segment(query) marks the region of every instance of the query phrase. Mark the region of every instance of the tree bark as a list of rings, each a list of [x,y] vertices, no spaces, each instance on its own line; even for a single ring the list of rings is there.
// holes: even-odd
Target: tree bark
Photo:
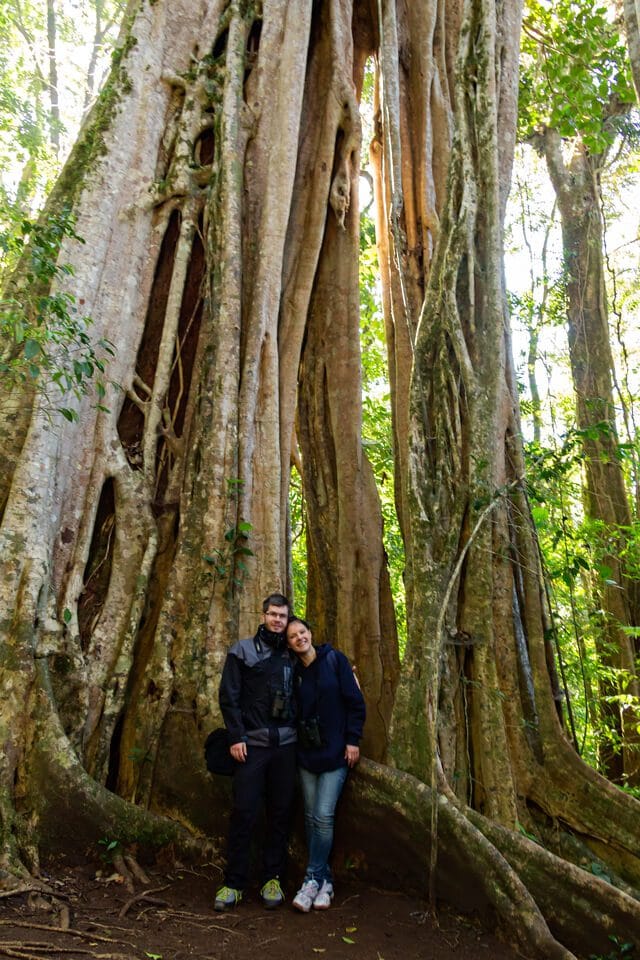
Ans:
[[[48,82],[48,89],[50,105],[50,119],[49,123],[51,144],[55,155],[58,156],[60,145],[60,117],[58,83],[57,50],[57,37],[56,14],[54,0],[47,0]]]
[[[624,14],[627,37],[627,41],[634,85],[636,90],[636,96],[640,99],[640,12],[638,0],[624,0]]]
[[[637,625],[640,612],[637,579],[626,570],[624,543],[633,518],[619,452],[612,378],[614,363],[610,345],[603,251],[603,231],[598,176],[605,157],[591,155],[583,144],[577,144],[570,162],[563,159],[561,140],[556,132],[547,128],[542,141],[548,169],[557,197],[561,221],[567,287],[568,341],[576,403],[576,422],[582,438],[586,474],[585,507],[587,515],[604,526],[602,563],[609,571],[594,588],[604,613],[599,642],[599,660],[614,672],[614,678],[601,680],[601,699],[604,725],[610,728],[621,749],[605,743],[601,758],[603,771],[616,782],[640,783],[640,747],[637,710],[627,703],[628,696],[640,704],[640,687],[636,662],[638,646],[623,628]]]
[[[76,271],[68,283],[94,321],[93,331],[117,344],[107,414],[80,398],[77,423],[49,423],[42,389],[0,423],[8,465],[6,505],[1,528],[0,814],[3,818],[3,869],[14,877],[33,863],[36,841],[24,824],[44,825],[63,786],[72,811],[84,804],[88,831],[147,835],[155,844],[173,834],[159,814],[210,831],[223,808],[206,793],[201,742],[217,720],[217,686],[227,644],[255,630],[261,597],[285,586],[288,571],[287,508],[290,461],[299,436],[309,527],[309,606],[318,640],[333,640],[355,658],[370,709],[369,752],[384,756],[398,664],[379,509],[360,439],[357,253],[358,98],[364,59],[377,50],[380,69],[380,241],[392,355],[400,510],[407,543],[410,639],[395,716],[394,757],[429,786],[382,768],[391,786],[382,803],[402,806],[407,783],[429,816],[433,855],[456,833],[457,858],[470,856],[487,899],[535,955],[570,957],[567,947],[555,942],[535,900],[544,895],[511,828],[561,822],[585,837],[579,851],[587,865],[597,854],[620,882],[638,883],[637,803],[582,767],[561,731],[539,564],[526,500],[502,277],[502,226],[514,138],[519,5],[470,0],[463,4],[380,4],[380,11],[349,0],[266,0],[260,11],[237,0],[131,4],[113,77],[90,116],[49,203],[72,202],[85,245],[66,243],[60,257]],[[564,852],[553,868],[617,917],[625,915],[628,893],[575,876]],[[558,935],[568,938],[568,905]]]
[[[533,525],[522,481],[524,474],[520,427],[502,274],[502,227],[513,145],[519,6],[468,3],[465,10],[451,104],[455,111],[446,203],[440,217],[438,239],[424,277],[425,299],[416,333],[410,401],[405,414],[409,421],[408,472],[400,474],[404,487],[409,638],[394,710],[391,751],[397,764],[437,790],[439,765],[459,801],[508,830],[546,831],[546,821],[569,824],[586,856],[601,856],[632,885],[638,886],[637,802],[610,787],[577,758],[562,727],[561,695],[553,660],[551,630]],[[601,844],[602,797],[618,809],[620,833]],[[389,289],[402,286],[404,262],[395,262],[390,245],[381,248]],[[397,159],[382,152],[379,191],[390,193]],[[562,855],[579,859],[567,842]],[[431,831],[439,835],[436,806]],[[390,294],[384,309],[398,310]],[[427,723],[416,725],[415,716],[425,716]]]

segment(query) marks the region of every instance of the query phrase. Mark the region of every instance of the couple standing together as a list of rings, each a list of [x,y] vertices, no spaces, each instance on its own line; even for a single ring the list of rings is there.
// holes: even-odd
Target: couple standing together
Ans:
[[[308,862],[302,886],[293,900],[293,907],[303,912],[329,908],[333,895],[332,875],[328,862],[332,846],[335,808],[350,768],[357,764],[365,714],[365,703],[348,659],[329,644],[314,646],[308,623],[290,613],[288,600],[282,594],[272,594],[263,601],[263,621],[254,637],[237,641],[228,652],[220,684],[220,705],[236,767],[233,782],[233,808],[229,827],[225,881],[216,894],[215,911],[223,911],[239,904],[248,879],[251,837],[263,800],[266,808],[266,835],[264,840],[261,897],[266,908],[278,907],[285,899],[280,883],[284,873],[297,766],[303,795]]]

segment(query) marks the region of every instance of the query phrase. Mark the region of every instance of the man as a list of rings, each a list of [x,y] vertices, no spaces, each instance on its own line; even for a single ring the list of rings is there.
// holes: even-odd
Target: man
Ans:
[[[237,641],[228,652],[220,684],[219,701],[230,744],[230,752],[237,764],[233,780],[233,804],[227,846],[227,865],[224,884],[216,893],[215,911],[224,911],[239,904],[248,879],[251,836],[264,797],[266,812],[266,833],[263,852],[263,878],[261,894],[265,908],[275,908],[285,901],[280,882],[285,866],[296,769],[295,744],[296,740],[295,709],[293,694],[293,662],[287,647],[285,634],[289,613],[288,599],[280,594],[272,594],[263,601],[263,620],[254,637]]]

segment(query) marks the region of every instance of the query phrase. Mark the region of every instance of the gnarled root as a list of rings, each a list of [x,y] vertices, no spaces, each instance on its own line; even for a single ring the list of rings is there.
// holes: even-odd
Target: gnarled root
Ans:
[[[640,924],[640,901],[552,853],[527,838],[499,826],[459,804],[455,797],[438,795],[438,857],[436,878],[437,894],[464,912],[474,911],[495,916],[511,941],[518,943],[528,957],[569,959],[574,955],[609,950],[611,932],[632,941]],[[388,878],[427,891],[432,793],[426,785],[409,774],[363,760],[347,791],[350,799],[341,830],[348,824],[350,845],[359,844],[363,851],[360,861],[366,872],[382,873]]]
[[[149,882],[132,852],[141,847],[157,849],[169,847],[187,857],[215,854],[210,843],[175,821],[128,803],[91,778],[81,764],[63,730],[52,702],[41,686],[33,719],[36,731],[23,768],[22,794],[30,799],[28,817],[43,849],[85,850],[90,845],[99,853],[99,843],[113,846],[113,858],[119,871],[132,887],[134,878],[141,883]],[[51,893],[35,876],[36,871],[26,860],[17,839],[8,848],[5,830],[5,847],[0,865],[0,889],[15,893],[33,889]],[[5,820],[9,815],[15,824],[25,823],[25,816],[15,812],[13,798],[7,797],[3,807]],[[21,831],[16,828],[9,835],[19,837]]]

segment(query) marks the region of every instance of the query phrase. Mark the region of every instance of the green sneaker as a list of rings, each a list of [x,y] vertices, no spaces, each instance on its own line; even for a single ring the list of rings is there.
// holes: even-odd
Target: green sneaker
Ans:
[[[264,906],[268,909],[276,908],[284,902],[284,895],[278,878],[273,878],[264,884],[260,892]]]
[[[217,891],[214,906],[215,912],[223,912],[238,905],[242,899],[242,891],[228,886],[223,886]]]

